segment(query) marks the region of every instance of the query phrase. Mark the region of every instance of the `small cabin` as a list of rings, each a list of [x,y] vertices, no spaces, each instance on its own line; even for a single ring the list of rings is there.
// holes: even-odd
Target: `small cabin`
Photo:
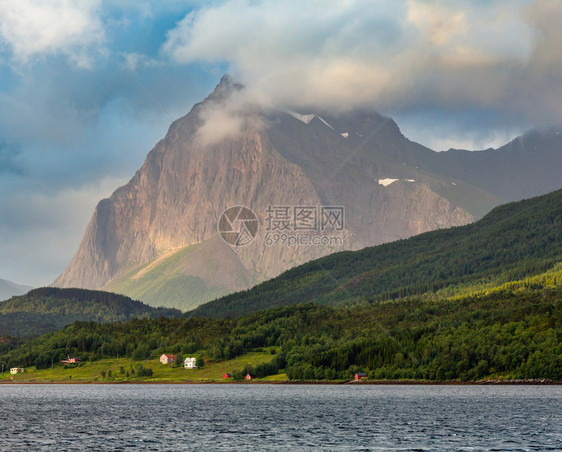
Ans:
[[[160,358],[160,362],[163,364],[167,364],[174,363],[176,359],[176,356],[172,354],[162,354]]]
[[[244,377],[246,381],[247,380],[251,380],[255,378],[254,376],[249,373]]]
[[[197,368],[196,361],[198,360],[194,357],[189,357],[184,359],[184,368],[189,369],[193,369]]]
[[[222,378],[225,379],[232,378],[232,375],[229,373],[224,373]]]
[[[10,369],[10,374],[14,374],[23,373],[24,371],[24,369],[19,367],[15,367]]]
[[[367,374],[363,372],[359,372],[355,374],[355,381],[360,381],[366,379],[367,379]]]

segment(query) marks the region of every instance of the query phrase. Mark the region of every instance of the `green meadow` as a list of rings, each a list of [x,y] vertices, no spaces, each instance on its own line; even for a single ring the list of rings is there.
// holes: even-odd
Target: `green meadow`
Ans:
[[[2,376],[2,381],[27,382],[125,382],[147,381],[157,382],[161,381],[186,382],[190,381],[203,382],[216,382],[223,381],[223,374],[242,370],[247,365],[254,367],[259,364],[271,361],[272,357],[271,352],[249,352],[236,358],[222,361],[205,360],[205,366],[200,369],[187,369],[170,364],[165,365],[160,363],[158,358],[142,361],[137,361],[129,358],[109,359],[104,359],[92,362],[84,362],[75,366],[71,365],[64,366],[59,364],[47,369],[37,369],[33,366],[25,369],[24,373],[11,375],[6,370]],[[151,377],[140,377],[131,372],[140,364],[154,373]],[[281,374],[263,378],[263,380],[287,380],[286,376]],[[105,372],[105,378],[101,375]]]

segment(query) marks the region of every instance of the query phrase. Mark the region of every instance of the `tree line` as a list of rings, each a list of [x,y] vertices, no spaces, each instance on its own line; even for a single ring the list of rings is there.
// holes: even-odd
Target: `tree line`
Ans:
[[[428,300],[417,296],[398,301],[373,301],[357,306],[335,308],[310,303],[270,309],[235,319],[175,318],[140,319],[104,324],[92,322],[77,322],[59,331],[22,343],[5,340],[0,348],[0,361],[8,366],[47,368],[71,354],[90,361],[115,357],[129,357],[135,360],[155,359],[163,353],[197,354],[211,360],[227,360],[258,349],[277,349],[270,362],[251,369],[237,369],[236,377],[241,377],[245,371],[260,377],[285,372],[290,380],[350,379],[357,371],[366,372],[371,379],[477,380],[491,376],[500,378],[523,379],[537,378],[562,379],[562,289],[556,287],[539,289],[506,287],[487,294],[468,295],[454,300]]]

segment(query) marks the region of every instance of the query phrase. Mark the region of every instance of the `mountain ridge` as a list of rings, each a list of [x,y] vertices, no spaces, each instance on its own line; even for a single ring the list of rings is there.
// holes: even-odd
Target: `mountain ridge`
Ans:
[[[51,287],[45,287],[32,290],[23,295],[13,297],[0,303],[0,336],[6,335],[13,336],[33,336],[57,330],[69,324],[79,321],[105,322],[126,321],[133,318],[157,318],[161,316],[179,316],[181,312],[173,309],[153,308],[141,302],[122,295],[105,292],[71,288],[62,289]]]
[[[483,189],[476,182],[447,175],[446,165],[439,163],[439,154],[407,139],[393,120],[376,113],[359,110],[342,114],[319,113],[307,121],[283,110],[261,110],[243,103],[243,86],[224,76],[213,92],[183,117],[173,122],[166,135],[149,153],[145,162],[130,181],[98,204],[78,249],[68,266],[52,285],[64,287],[102,288],[134,296],[155,306],[168,305],[187,310],[220,295],[250,287],[304,262],[344,249],[353,250],[408,237],[431,230],[470,223],[501,203],[500,197]],[[344,242],[330,247],[300,246],[296,247],[266,246],[263,226],[249,246],[233,250],[217,245],[217,221],[224,209],[236,205],[244,205],[254,210],[264,226],[267,206],[344,206],[346,224],[341,236]],[[201,266],[189,261],[189,248],[200,245]],[[164,257],[174,251],[184,254],[185,259],[177,261],[174,268]],[[217,275],[229,275],[233,277],[217,279]],[[374,129],[378,132],[367,140]]]
[[[28,285],[20,284],[16,283],[5,279],[0,279],[0,302],[16,295],[21,295],[34,288]]]

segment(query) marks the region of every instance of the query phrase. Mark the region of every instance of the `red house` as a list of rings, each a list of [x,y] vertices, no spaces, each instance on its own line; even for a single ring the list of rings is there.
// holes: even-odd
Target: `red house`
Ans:
[[[247,380],[251,380],[255,378],[254,376],[249,373],[244,377],[246,381]]]
[[[71,364],[77,363],[81,361],[79,358],[75,357],[69,357],[66,359],[64,359],[60,361],[62,364]]]
[[[367,378],[367,374],[363,372],[359,372],[355,374],[355,381],[359,381]]]
[[[160,358],[160,362],[163,364],[167,364],[174,363],[176,359],[176,356],[172,354],[162,354]]]
[[[222,378],[225,379],[232,378],[232,375],[229,373],[225,373]]]

